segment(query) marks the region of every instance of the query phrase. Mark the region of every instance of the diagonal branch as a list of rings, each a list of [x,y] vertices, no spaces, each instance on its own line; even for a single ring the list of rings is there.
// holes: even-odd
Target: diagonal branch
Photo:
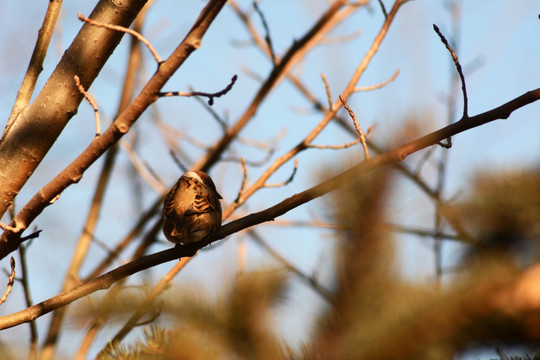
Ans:
[[[45,17],[41,28],[39,31],[37,40],[24,78],[18,93],[5,130],[7,132],[19,114],[29,103],[39,75],[43,69],[43,64],[54,30],[61,8],[63,0],[50,0]]]
[[[512,112],[540,99],[540,88],[528,92],[496,108],[469,118],[465,118],[420,138],[400,146],[388,152],[369,159],[302,192],[294,195],[269,208],[225,224],[214,238],[204,244],[194,243],[169,249],[153,254],[141,257],[80,285],[72,290],[60,294],[26,309],[0,318],[0,330],[31,321],[47,313],[97,291],[106,289],[116,282],[133,274],[157,265],[183,257],[191,256],[200,248],[240,231],[264,222],[271,221],[289,211],[357,179],[362,175],[373,170],[402,161],[409,155],[447,138],[498,119],[507,119]]]

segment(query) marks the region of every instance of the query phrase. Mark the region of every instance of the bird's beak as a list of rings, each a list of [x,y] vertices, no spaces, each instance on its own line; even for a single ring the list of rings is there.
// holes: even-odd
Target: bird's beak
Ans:
[[[217,191],[215,192],[218,198],[219,199],[223,199],[223,198]]]

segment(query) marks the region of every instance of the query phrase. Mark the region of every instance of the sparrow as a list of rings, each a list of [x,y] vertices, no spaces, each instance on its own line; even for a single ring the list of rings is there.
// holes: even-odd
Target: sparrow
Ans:
[[[205,173],[201,171],[189,171],[183,174],[165,198],[162,212],[163,218],[163,232],[167,239],[172,242],[178,244],[187,244],[204,240],[215,234],[219,229],[221,225],[222,215],[222,211],[219,199],[223,198],[217,191],[214,183],[210,177]]]

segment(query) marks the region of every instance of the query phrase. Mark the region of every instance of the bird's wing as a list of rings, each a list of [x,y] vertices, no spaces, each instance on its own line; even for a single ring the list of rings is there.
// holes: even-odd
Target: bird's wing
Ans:
[[[185,212],[185,216],[208,213],[216,209],[216,204],[212,201],[213,199],[207,192],[203,192],[196,195],[194,200],[190,206]]]
[[[177,216],[176,212],[174,208],[174,195],[177,191],[177,187],[178,188],[180,184],[180,179],[167,195],[164,201],[164,205],[162,211],[162,215],[165,217]]]

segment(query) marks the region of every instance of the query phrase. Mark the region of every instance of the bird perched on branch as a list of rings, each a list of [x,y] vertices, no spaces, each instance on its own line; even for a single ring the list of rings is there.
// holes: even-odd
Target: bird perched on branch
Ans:
[[[217,191],[215,185],[210,177],[205,173],[201,171],[189,171],[182,175],[175,185],[165,198],[164,205],[162,212],[164,218],[163,225],[163,231],[167,239],[173,243],[182,244],[187,244],[204,240],[213,235],[218,231],[221,225],[222,212],[219,199],[223,198]]]

